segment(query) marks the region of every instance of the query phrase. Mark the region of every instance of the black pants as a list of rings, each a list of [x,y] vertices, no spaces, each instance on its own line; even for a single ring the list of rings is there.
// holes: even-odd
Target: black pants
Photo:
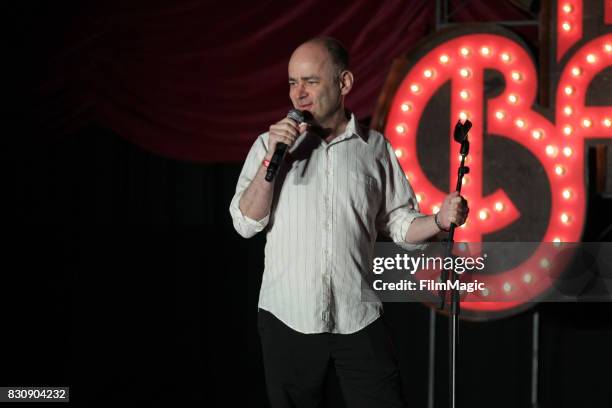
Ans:
[[[293,330],[267,311],[260,309],[258,315],[258,325],[262,346],[266,383],[271,406],[275,408],[315,408],[322,402],[325,379],[330,363],[334,365],[347,407],[352,408],[364,407],[371,408],[404,407],[397,361],[388,330],[381,317],[363,329],[353,334],[304,334]]]

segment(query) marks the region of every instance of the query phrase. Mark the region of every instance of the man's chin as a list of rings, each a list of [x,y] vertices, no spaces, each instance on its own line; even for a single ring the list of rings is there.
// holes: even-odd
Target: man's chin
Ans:
[[[318,121],[318,115],[314,112],[310,110],[306,109],[307,110],[303,110],[303,114],[306,121],[314,121],[314,122]]]

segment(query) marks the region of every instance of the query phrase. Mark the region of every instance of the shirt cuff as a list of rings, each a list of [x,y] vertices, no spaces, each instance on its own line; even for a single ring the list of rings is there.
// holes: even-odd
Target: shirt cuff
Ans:
[[[409,228],[412,223],[416,218],[425,217],[425,215],[418,213],[414,213],[409,216],[402,224],[399,232],[399,236],[394,239],[395,243],[397,244],[405,250],[410,251],[424,250],[428,246],[428,242],[413,243],[409,243],[405,241],[407,232]]]
[[[230,207],[230,211],[236,231],[245,238],[249,238],[253,236],[261,231],[268,225],[269,219],[269,214],[262,219],[258,221],[250,218],[244,215],[240,209],[239,206],[234,203]]]

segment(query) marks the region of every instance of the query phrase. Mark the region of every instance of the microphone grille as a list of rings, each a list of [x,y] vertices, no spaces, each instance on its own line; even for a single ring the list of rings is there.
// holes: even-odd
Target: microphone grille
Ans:
[[[302,112],[300,110],[296,109],[292,109],[288,112],[287,117],[293,120],[298,124],[304,122],[304,116]]]

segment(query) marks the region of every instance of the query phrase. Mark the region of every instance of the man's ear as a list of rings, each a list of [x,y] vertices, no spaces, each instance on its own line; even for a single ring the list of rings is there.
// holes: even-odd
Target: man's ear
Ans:
[[[348,71],[349,70],[345,70],[340,73],[339,78],[339,83],[341,94],[342,95],[344,96],[348,94],[352,88],[354,80],[354,76],[353,76],[352,72]]]

